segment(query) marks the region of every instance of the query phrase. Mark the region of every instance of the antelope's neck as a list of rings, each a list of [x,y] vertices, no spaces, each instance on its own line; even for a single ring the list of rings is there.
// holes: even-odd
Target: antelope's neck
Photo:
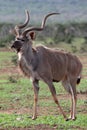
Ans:
[[[30,78],[32,74],[32,69],[29,65],[25,57],[22,53],[19,52],[18,55],[18,64],[20,69],[23,73],[24,75]]]
[[[24,46],[18,54],[18,61],[20,61],[24,58],[29,64],[34,57],[32,49],[32,47],[27,45],[28,46]]]
[[[25,76],[26,75],[27,77],[31,77],[32,75],[32,69],[33,67],[31,63],[33,59],[33,52],[31,50],[27,50],[23,52],[19,52],[18,55],[18,61],[19,67]]]

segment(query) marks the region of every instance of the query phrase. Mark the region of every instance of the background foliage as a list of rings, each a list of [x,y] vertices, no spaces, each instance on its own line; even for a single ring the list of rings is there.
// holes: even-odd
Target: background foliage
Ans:
[[[69,51],[74,52],[87,52],[87,23],[68,23],[66,24],[51,24],[47,25],[43,31],[41,32],[36,32],[36,37],[35,44],[37,44],[41,43],[46,45],[47,46],[55,47],[55,46],[59,47],[63,48],[62,47]],[[11,41],[14,40],[14,36],[9,33],[10,30],[13,29],[15,25],[9,24],[0,24],[0,47],[5,47],[11,44]],[[40,26],[39,24],[38,26]]]

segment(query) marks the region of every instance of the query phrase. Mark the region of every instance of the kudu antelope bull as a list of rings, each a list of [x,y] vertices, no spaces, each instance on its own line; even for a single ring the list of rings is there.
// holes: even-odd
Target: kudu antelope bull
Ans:
[[[28,24],[29,20],[29,13],[30,12],[26,11],[26,19],[24,24],[15,26],[14,33],[15,31],[16,38],[11,47],[15,49],[17,52],[18,56],[18,60],[19,66],[23,73],[28,77],[32,79],[32,81],[34,92],[34,107],[32,120],[37,118],[37,104],[38,100],[39,84],[39,80],[41,80],[45,82],[48,86],[55,102],[60,110],[61,114],[62,113],[65,120],[69,120],[70,119],[75,120],[76,116],[76,102],[77,98],[76,93],[76,84],[79,84],[80,82],[81,77],[82,65],[79,59],[75,56],[70,53],[65,52],[60,50],[48,48],[44,46],[40,45],[33,47],[32,42],[32,41],[35,37],[34,32],[37,31],[41,31],[44,29],[46,21],[49,16],[58,14],[60,13],[51,13],[45,16],[42,22],[41,27],[31,27],[27,28],[23,31],[24,30],[20,31]],[[72,103],[70,116],[71,117],[67,118],[58,101],[55,88],[53,84],[53,82],[58,82],[61,81],[65,89],[70,93]]]

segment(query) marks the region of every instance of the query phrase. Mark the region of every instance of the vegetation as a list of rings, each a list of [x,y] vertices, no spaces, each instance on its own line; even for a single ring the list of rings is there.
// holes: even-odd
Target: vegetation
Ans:
[[[13,37],[10,33],[10,29],[14,26],[11,24],[2,23],[1,25],[0,23],[0,47],[3,47],[8,46],[8,45],[11,41],[13,38]]]
[[[41,41],[41,43],[46,45],[47,46],[54,46],[66,48],[68,51],[75,52],[87,52],[87,31],[86,26],[87,28],[87,23],[72,23],[70,24],[56,24],[51,26],[51,25],[45,27],[44,31],[40,32],[40,33],[38,32],[37,34],[35,43],[40,43]],[[9,30],[13,28],[15,26],[11,24],[0,24],[0,47],[4,47],[9,45],[14,38],[14,36],[9,33]],[[67,46],[68,48],[65,47]]]
[[[28,115],[24,115],[10,114],[12,115],[4,114],[0,114],[0,117],[2,117],[0,120],[1,123],[2,121],[1,125],[5,127],[1,127],[7,129],[15,128],[13,129],[17,130],[16,129],[21,127],[21,129],[23,128],[27,129],[28,127],[28,130],[32,129],[35,130],[35,127],[41,124],[41,128],[42,130],[47,127],[45,126],[48,125],[50,129],[55,130],[59,130],[61,129],[68,130],[66,129],[75,130],[81,129],[86,130],[87,126],[87,116],[85,115],[80,115],[79,113],[78,118],[79,119],[74,122],[72,121],[68,122],[64,121],[62,117],[58,115],[59,116],[42,116],[37,119],[38,120],[32,121],[32,120],[28,118]]]

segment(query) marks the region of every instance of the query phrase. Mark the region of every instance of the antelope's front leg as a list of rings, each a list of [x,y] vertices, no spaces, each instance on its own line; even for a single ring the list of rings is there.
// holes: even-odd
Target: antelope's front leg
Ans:
[[[32,119],[35,120],[37,117],[37,107],[38,97],[39,87],[38,82],[39,84],[38,80],[34,80],[33,83],[34,95],[34,102],[33,111],[33,115]]]

